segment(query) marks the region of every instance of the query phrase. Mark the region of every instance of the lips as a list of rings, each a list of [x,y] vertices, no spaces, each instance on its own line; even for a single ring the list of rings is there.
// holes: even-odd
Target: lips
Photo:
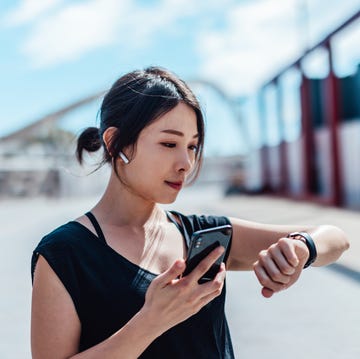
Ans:
[[[169,181],[165,181],[166,184],[172,188],[176,190],[180,190],[182,187],[183,182],[181,181],[173,182]]]

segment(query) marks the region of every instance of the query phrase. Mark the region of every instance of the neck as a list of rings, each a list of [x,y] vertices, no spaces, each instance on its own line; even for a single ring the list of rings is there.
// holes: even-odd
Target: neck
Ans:
[[[131,192],[129,188],[122,184],[112,171],[108,185],[101,199],[92,210],[98,219],[108,224],[118,226],[144,227],[155,218],[165,218],[165,214],[161,208],[157,204],[139,196]]]

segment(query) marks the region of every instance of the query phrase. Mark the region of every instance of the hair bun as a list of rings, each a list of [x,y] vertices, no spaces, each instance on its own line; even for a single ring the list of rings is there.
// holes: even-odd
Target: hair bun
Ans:
[[[88,127],[81,133],[78,139],[77,144],[76,155],[78,160],[80,164],[82,164],[83,158],[82,154],[84,149],[88,152],[95,152],[99,150],[101,148],[102,144],[99,128],[95,127]]]

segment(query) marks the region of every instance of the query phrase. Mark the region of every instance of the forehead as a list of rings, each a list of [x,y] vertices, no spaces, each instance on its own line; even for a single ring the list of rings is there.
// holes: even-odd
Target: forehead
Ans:
[[[160,132],[166,130],[171,129],[183,132],[186,135],[192,136],[198,133],[197,124],[197,120],[195,112],[191,107],[183,103],[179,103],[177,106],[156,120],[143,130],[150,133]]]

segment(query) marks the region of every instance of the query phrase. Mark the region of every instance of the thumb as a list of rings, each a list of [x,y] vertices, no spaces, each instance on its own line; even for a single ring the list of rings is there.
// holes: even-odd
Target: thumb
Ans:
[[[264,287],[263,287],[261,291],[261,292],[263,296],[263,297],[268,298],[270,298],[274,293],[274,291],[268,288]]]
[[[177,278],[182,274],[185,269],[185,262],[183,259],[179,259],[175,261],[171,267],[161,274],[156,278],[157,285],[164,287],[170,283],[173,280]]]

